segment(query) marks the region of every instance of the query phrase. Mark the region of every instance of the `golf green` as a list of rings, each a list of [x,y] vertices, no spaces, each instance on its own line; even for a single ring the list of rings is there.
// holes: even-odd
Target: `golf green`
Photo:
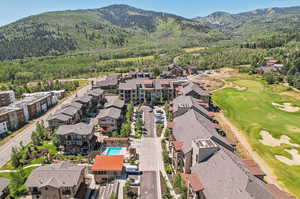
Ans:
[[[291,166],[284,163],[275,158],[276,155],[284,156],[292,160],[292,155],[284,149],[296,149],[300,155],[300,148],[287,144],[282,144],[278,146],[271,146],[263,144],[259,141],[263,137],[259,134],[263,130],[268,131],[275,139],[279,139],[283,135],[289,136],[291,144],[292,143],[300,144],[300,112],[290,112],[280,109],[272,104],[273,103],[283,104],[284,103],[291,103],[292,106],[300,106],[300,102],[292,98],[280,94],[281,92],[274,86],[267,85],[263,80],[255,79],[242,79],[238,80],[233,80],[233,83],[241,87],[245,87],[245,90],[240,90],[236,88],[227,88],[218,91],[213,94],[213,102],[219,106],[229,120],[245,134],[254,151],[256,151],[266,162],[281,183],[293,194],[300,198],[300,165],[295,165]]]

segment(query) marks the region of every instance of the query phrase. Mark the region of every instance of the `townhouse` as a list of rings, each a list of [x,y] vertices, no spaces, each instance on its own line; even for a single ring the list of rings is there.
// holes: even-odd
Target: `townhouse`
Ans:
[[[144,79],[148,78],[149,79],[153,79],[154,77],[155,76],[151,73],[143,72],[129,72],[131,73],[127,73],[123,74],[122,78],[123,80],[136,79]]]
[[[79,166],[72,164],[68,162],[62,162],[55,164],[45,165],[33,170],[27,179],[25,183],[26,187],[28,187],[28,191],[32,198],[33,199],[60,199],[81,198],[84,196],[80,196],[80,192],[85,191],[84,185],[85,183],[85,166]]]
[[[16,100],[14,91],[10,90],[8,91],[1,91],[0,94],[0,107],[7,106],[15,102]]]
[[[84,94],[86,95],[80,97],[76,97],[72,102],[76,102],[82,104],[82,111],[83,115],[87,115],[90,111],[93,106],[92,101],[93,98],[87,94]]]
[[[192,82],[187,83],[189,84],[183,85],[182,91],[182,95],[186,96],[190,96],[202,101],[205,103],[210,104],[211,100],[211,96],[209,92],[200,87],[199,85]]]
[[[143,103],[143,102],[150,103],[155,103],[159,101],[172,99],[174,96],[174,88],[172,80],[164,79],[131,79],[133,80],[129,80],[124,83],[120,83],[119,86],[119,92],[120,98],[126,102]]]
[[[121,76],[117,74],[113,74],[115,75],[108,75],[105,80],[95,81],[92,82],[92,89],[100,89],[98,88],[105,90],[106,92],[110,92],[115,93],[119,83]]]
[[[119,108],[111,107],[109,108],[108,108],[100,110],[100,114],[98,116],[98,122],[104,133],[111,132],[120,128],[122,121],[123,117],[122,112]]]
[[[104,102],[104,90],[98,88],[98,89],[89,90],[87,93],[87,95],[91,96],[92,98],[92,104],[95,106],[99,104]]]
[[[121,177],[124,173],[125,170],[123,165],[124,161],[124,156],[120,155],[97,155],[94,163],[91,169],[91,170],[94,175],[95,182],[99,184],[109,182]]]
[[[63,153],[77,154],[79,153],[86,154],[93,150],[96,143],[95,130],[93,125],[84,123],[77,123],[79,124],[65,125],[61,125],[55,133],[58,135],[60,144],[59,148]]]

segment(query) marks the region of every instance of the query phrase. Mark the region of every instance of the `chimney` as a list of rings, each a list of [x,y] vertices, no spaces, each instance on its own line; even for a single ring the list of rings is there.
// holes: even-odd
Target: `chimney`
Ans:
[[[193,165],[196,164],[200,163],[206,160],[207,159],[220,149],[219,146],[210,139],[195,139],[197,140],[193,140],[192,144],[193,152]]]

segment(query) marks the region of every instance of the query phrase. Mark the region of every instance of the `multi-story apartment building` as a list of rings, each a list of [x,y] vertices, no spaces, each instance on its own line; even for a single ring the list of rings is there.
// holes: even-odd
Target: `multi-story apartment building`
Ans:
[[[32,171],[32,172],[26,181],[25,184],[32,198],[33,199],[60,199],[81,198],[82,196],[78,197],[80,191],[78,190],[84,189],[85,186],[81,186],[85,184],[84,180],[85,178],[85,166],[80,166],[74,165],[68,162],[62,162],[56,164],[46,165],[38,168]]]
[[[14,91],[10,90],[8,91],[4,91],[0,92],[0,107],[7,106],[15,102],[16,101],[15,96],[15,95]]]
[[[128,80],[127,82],[119,84],[119,94],[121,99],[127,102],[142,103],[144,102],[149,103],[155,103],[159,101],[172,99],[174,96],[174,87],[172,81],[173,80],[163,79],[131,79],[133,80]]]
[[[60,144],[59,149],[60,147],[60,150],[66,153],[76,154],[81,153],[85,154],[93,150],[96,142],[96,138],[94,134],[95,130],[93,125],[88,124],[84,123],[77,123],[79,124],[67,125],[61,125],[55,133],[59,136]]]

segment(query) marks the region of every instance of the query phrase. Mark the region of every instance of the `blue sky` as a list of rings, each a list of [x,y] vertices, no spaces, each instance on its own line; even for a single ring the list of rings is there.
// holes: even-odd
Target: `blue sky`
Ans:
[[[13,22],[24,17],[48,11],[65,10],[72,9],[98,8],[113,4],[126,4],[144,9],[160,11],[174,13],[186,17],[205,16],[216,11],[225,11],[233,13],[237,13],[251,10],[259,8],[277,7],[300,6],[300,0],[3,0],[0,4],[0,26],[6,24]]]

